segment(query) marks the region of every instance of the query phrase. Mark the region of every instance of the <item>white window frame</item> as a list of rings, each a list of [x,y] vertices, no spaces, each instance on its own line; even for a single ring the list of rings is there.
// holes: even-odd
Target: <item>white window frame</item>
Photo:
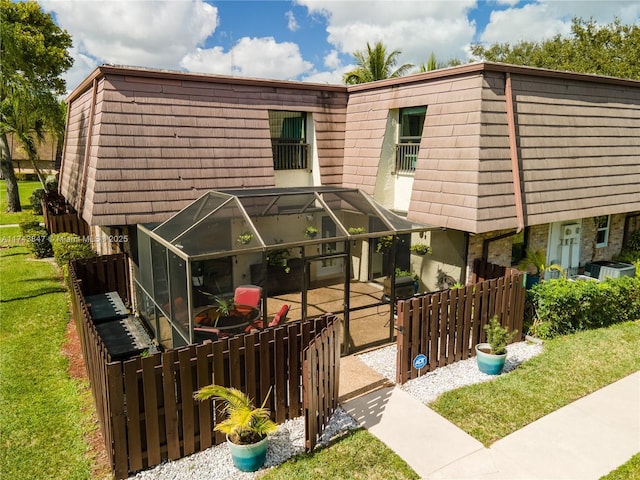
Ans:
[[[602,248],[607,246],[608,244],[609,230],[610,232],[611,217],[610,215],[602,216],[595,217],[596,235],[596,248]],[[606,218],[606,225],[600,227],[600,221],[603,217]],[[601,242],[597,242],[601,232],[605,233],[604,234],[604,240]]]

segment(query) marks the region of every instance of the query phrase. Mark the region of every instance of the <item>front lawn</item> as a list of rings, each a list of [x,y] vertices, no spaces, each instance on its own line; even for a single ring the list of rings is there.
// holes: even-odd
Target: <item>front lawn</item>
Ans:
[[[517,369],[492,381],[465,387],[445,393],[428,406],[454,423],[487,446],[532,422],[574,401],[622,378],[640,369],[640,356],[637,349],[640,344],[640,320],[559,337],[545,342],[545,349],[542,354],[524,363]]]
[[[31,221],[35,220],[42,222],[42,216],[34,216],[30,202],[30,196],[36,188],[42,188],[39,181],[18,181],[18,187],[22,212],[14,213],[6,213],[7,203],[6,183],[3,181],[0,185],[0,225],[18,224],[24,221]]]
[[[0,468],[2,478],[13,479],[82,479],[93,478],[91,471],[93,466],[85,436],[95,427],[92,423],[92,401],[86,384],[69,378],[67,359],[62,353],[69,316],[67,296],[56,268],[50,260],[37,260],[31,257],[23,244],[0,248],[0,353]],[[0,234],[9,238],[16,238],[21,233],[17,227],[4,227]]]
[[[353,430],[330,445],[311,454],[302,454],[294,457],[283,464],[267,471],[259,478],[272,480],[311,479],[344,479],[387,480],[418,479],[419,477],[406,463],[379,440],[365,430]]]

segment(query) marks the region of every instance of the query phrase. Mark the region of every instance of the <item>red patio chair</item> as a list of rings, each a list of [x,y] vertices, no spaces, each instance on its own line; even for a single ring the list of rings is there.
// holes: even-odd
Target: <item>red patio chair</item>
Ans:
[[[258,286],[252,285],[245,285],[243,286],[239,286],[235,289],[234,294],[234,303],[237,305],[246,305],[258,308],[260,307],[262,296],[262,288]]]
[[[276,326],[281,324],[285,322],[288,313],[291,305],[284,304],[280,309],[268,325],[268,327]],[[249,325],[245,329],[245,333],[250,333],[253,331],[260,330],[264,328],[262,320],[258,320]]]

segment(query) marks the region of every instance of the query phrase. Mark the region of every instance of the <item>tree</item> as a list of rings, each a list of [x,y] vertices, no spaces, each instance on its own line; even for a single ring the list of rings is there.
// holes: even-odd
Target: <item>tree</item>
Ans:
[[[484,60],[552,69],[635,79],[640,80],[640,25],[624,25],[617,19],[609,25],[598,26],[593,20],[587,21],[574,17],[570,36],[564,37],[557,35],[552,38],[539,42],[524,41],[512,46],[508,43],[486,46],[478,44],[471,45],[472,60]]]
[[[367,51],[355,51],[353,54],[357,62],[357,67],[344,75],[343,79],[346,84],[360,84],[383,79],[400,77],[406,74],[414,66],[411,64],[405,64],[394,70],[397,61],[397,57],[402,53],[398,49],[388,53],[385,45],[380,42],[376,42],[373,48],[367,42]]]
[[[451,58],[445,63],[437,61],[436,57],[434,52],[431,52],[427,61],[427,63],[421,62],[418,72],[422,73],[439,69],[449,67],[460,65],[462,64],[462,60],[455,58]]]
[[[37,157],[36,148],[45,131],[49,132],[58,140],[63,132],[63,106],[57,97],[66,92],[66,84],[61,75],[72,66],[73,60],[67,51],[72,45],[71,36],[55,24],[51,16],[44,13],[35,1],[14,3],[10,0],[0,0],[0,105],[0,167],[7,186],[7,212],[20,212],[20,200],[7,136],[10,132],[18,140],[33,164]]]
[[[432,71],[441,68],[438,63],[434,52],[431,52],[426,65],[423,61],[420,65],[419,71],[422,73],[423,72]]]

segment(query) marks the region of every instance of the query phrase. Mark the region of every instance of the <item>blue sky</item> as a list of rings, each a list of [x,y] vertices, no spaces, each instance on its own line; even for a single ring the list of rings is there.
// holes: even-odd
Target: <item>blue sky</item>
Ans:
[[[523,40],[539,40],[558,34],[568,34],[573,16],[591,18],[600,23],[610,23],[616,16],[624,23],[640,23],[640,1],[594,0],[340,0],[248,0],[40,0],[44,10],[52,13],[57,23],[73,36],[74,67],[67,74],[68,89],[74,89],[96,66],[105,63],[239,76],[340,84],[343,73],[353,68],[352,51],[363,50],[368,42],[382,41],[391,50],[401,50],[400,63],[421,64],[433,51],[440,62],[455,57],[465,62],[469,60],[468,48],[471,43],[517,42]]]

